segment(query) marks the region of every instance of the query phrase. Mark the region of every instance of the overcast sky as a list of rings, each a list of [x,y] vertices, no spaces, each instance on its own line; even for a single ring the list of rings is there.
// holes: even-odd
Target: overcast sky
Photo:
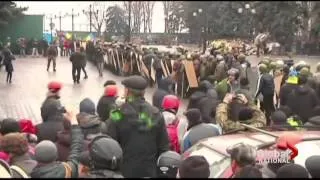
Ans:
[[[87,17],[82,12],[83,9],[89,10],[89,4],[95,3],[93,1],[15,1],[17,4],[17,6],[30,7],[24,14],[44,14],[48,17],[56,15],[68,13],[70,14],[74,7],[74,13],[80,13],[80,16],[74,18],[74,25],[75,23],[74,31],[89,31],[89,21]],[[153,16],[152,31],[155,32],[164,32],[164,20],[163,5],[161,1],[156,1],[154,8]],[[62,19],[62,30],[72,30],[72,23],[71,17],[66,17]],[[104,3],[108,6],[111,6],[117,4],[122,6],[123,1],[99,1],[100,3]],[[45,18],[45,30],[49,30],[49,19]],[[59,19],[52,20],[55,24],[55,28],[59,30]]]

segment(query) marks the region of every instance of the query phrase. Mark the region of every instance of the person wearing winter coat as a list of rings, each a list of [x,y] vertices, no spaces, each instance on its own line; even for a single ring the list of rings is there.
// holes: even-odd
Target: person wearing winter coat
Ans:
[[[28,153],[29,147],[27,138],[21,133],[9,133],[1,138],[0,145],[1,147],[5,153],[10,154],[10,158],[9,162],[12,168],[13,176],[15,178],[24,178],[24,176],[30,176],[30,175],[32,171],[37,165],[37,161],[33,160]]]
[[[84,152],[84,153],[89,161],[87,164],[89,165],[89,170],[83,175],[79,177],[81,178],[123,178],[123,177],[120,171],[120,166],[122,162],[123,158],[123,152],[121,147],[118,142],[108,136],[104,135],[99,135],[92,139],[89,145],[89,150]]]
[[[249,111],[250,112],[245,114],[250,114],[251,117],[247,118],[246,118],[241,122],[259,128],[266,125],[266,118],[262,111],[255,105],[249,102],[243,94],[237,94],[236,96],[233,94],[227,94],[224,99],[223,102],[218,105],[216,112],[216,120],[218,125],[222,128],[223,134],[231,132],[237,130],[244,130],[240,123],[239,116],[241,110],[246,109],[245,111]]]
[[[219,103],[218,95],[213,86],[209,81],[206,80],[199,83],[199,89],[191,95],[189,103],[187,109],[195,108],[200,110],[202,117],[203,122],[208,123],[215,123],[215,118],[216,108]]]
[[[65,116],[66,119],[70,121],[71,125],[71,149],[69,153],[68,160],[64,162],[57,161],[58,155],[57,148],[53,142],[45,140],[40,142],[36,147],[35,151],[35,155],[37,162],[38,160],[38,165],[34,168],[31,174],[31,178],[78,178],[78,171],[79,157],[82,150],[83,144],[83,135],[79,126],[78,127],[78,122],[76,118],[76,114],[68,110],[67,109]]]
[[[86,98],[80,102],[80,112],[81,113],[77,114],[77,119],[79,123],[79,125],[81,129],[85,139],[87,139],[87,136],[91,134],[96,134],[100,133],[100,129],[101,121],[99,117],[95,113],[95,106],[94,102],[90,99],[88,98]]]
[[[309,118],[313,116],[313,109],[319,105],[319,101],[317,96],[314,90],[307,85],[307,77],[303,75],[299,75],[298,80],[298,87],[291,92],[288,96],[287,105],[291,110],[293,112],[300,117],[303,123],[307,122]]]
[[[162,114],[164,118],[167,129],[169,139],[170,143],[170,150],[180,153],[179,131],[178,127],[179,123],[179,119],[176,115],[179,109],[180,103],[178,97],[177,97],[173,95],[167,95],[163,98],[162,105]]]
[[[266,116],[267,121],[267,125],[270,125],[270,116],[275,110],[274,100],[275,88],[274,80],[273,76],[268,73],[268,69],[267,65],[263,64],[262,64],[260,65],[259,66],[259,70],[260,74],[258,80],[258,82],[255,95],[254,98],[256,100],[260,94],[264,97],[263,98],[262,102],[260,102],[261,106],[261,108],[264,112]]]
[[[116,85],[114,84],[110,84],[105,86],[104,93],[100,98],[97,105],[97,112],[99,116],[102,121],[106,121],[109,117],[110,112],[114,107],[115,109],[116,100],[118,97],[118,89]]]
[[[79,49],[81,50],[74,53],[70,56],[70,60],[72,63],[72,76],[74,83],[80,84],[81,69],[83,66],[85,59],[84,48],[82,47]]]
[[[298,77],[296,72],[295,71],[291,71],[288,75],[288,77],[285,83],[281,86],[279,94],[280,103],[280,107],[283,106],[287,106],[288,96],[293,91],[298,87]]]
[[[6,48],[2,50],[3,58],[4,56],[3,64],[5,67],[7,74],[6,82],[11,84],[12,82],[12,74],[14,70],[13,66],[12,61],[16,59],[15,58],[12,53],[8,48]]]
[[[49,71],[50,66],[52,60],[53,64],[53,70],[55,73],[56,69],[56,59],[58,55],[58,51],[56,46],[52,45],[50,45],[50,46],[47,50],[48,61],[47,66],[47,71]]]
[[[187,150],[199,141],[206,138],[221,135],[221,129],[216,125],[208,123],[203,123],[201,115],[201,112],[197,109],[189,109],[185,114],[187,118],[188,122],[188,126],[187,131],[185,134],[183,138],[183,142],[181,145],[181,151],[184,152]]]
[[[222,101],[226,94],[229,93],[233,93],[240,89],[240,85],[239,80],[240,73],[238,69],[233,68],[229,70],[228,69],[228,73],[229,77],[224,79],[217,84],[216,89],[217,92],[220,100]]]
[[[56,82],[50,82],[48,85],[48,89],[49,91],[46,99],[43,103],[41,109],[41,115],[43,122],[40,124],[36,125],[36,133],[39,142],[43,140],[49,140],[55,142],[56,140],[56,136],[57,132],[63,130],[63,121],[64,119],[63,114],[64,109],[61,105],[60,101],[60,97],[59,93],[62,86],[60,83]]]
[[[147,80],[141,76],[135,76],[137,75],[126,78],[122,83],[125,87],[125,96],[126,102],[119,107],[119,109],[113,110],[110,114],[110,118],[108,121],[107,130],[107,134],[111,136],[113,139],[117,140],[124,151],[123,158],[123,162],[121,166],[121,171],[124,177],[132,178],[137,177],[143,178],[144,177],[157,177],[157,167],[156,162],[160,154],[168,150],[169,150],[169,143],[168,136],[163,116],[162,116],[160,111],[155,107],[151,105],[145,100],[144,95],[145,89],[147,88],[148,84]]]
[[[166,95],[172,94],[174,93],[173,89],[174,81],[170,78],[164,78],[166,79],[161,79],[158,83],[158,88],[154,93],[152,99],[152,105],[160,109],[161,109],[161,106],[163,99]]]

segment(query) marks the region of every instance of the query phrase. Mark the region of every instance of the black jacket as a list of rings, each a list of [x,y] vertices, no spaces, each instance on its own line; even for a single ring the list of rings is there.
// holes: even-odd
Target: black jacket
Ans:
[[[260,76],[258,80],[257,89],[257,90],[255,94],[255,98],[257,98],[260,93],[264,96],[269,95],[273,95],[275,90],[274,80],[272,76],[270,74],[266,73],[261,75]]]
[[[309,118],[313,116],[313,111],[315,107],[319,104],[317,96],[314,90],[309,87],[306,85],[301,85],[291,92],[288,96],[287,106],[290,107],[291,111],[293,112],[300,117],[303,123],[307,122]]]
[[[204,90],[197,91],[195,92],[191,95],[189,103],[187,109],[195,108],[200,110],[202,116],[203,122],[208,123],[216,123],[215,118],[216,108],[219,103],[218,97],[217,93],[213,87],[208,81],[204,81],[199,85],[203,84],[205,88]]]
[[[109,117],[110,110],[115,107],[115,102],[117,98],[118,97],[112,97],[102,96],[99,100],[97,106],[97,113],[102,121],[104,121],[108,119]]]
[[[298,85],[296,84],[291,84],[285,83],[280,89],[279,95],[280,103],[281,106],[286,106],[287,104],[289,94],[295,90],[296,88],[297,90]]]
[[[84,67],[86,63],[86,58],[84,53],[77,52],[73,53],[70,57],[70,61],[71,61],[73,66],[77,68]]]
[[[173,92],[172,88],[174,83],[173,80],[166,78],[164,79],[162,79],[159,83],[158,89],[154,92],[152,99],[152,105],[158,108],[158,109],[162,109],[162,104],[163,98],[167,95],[172,94]]]
[[[83,178],[123,178],[123,177],[120,173],[108,170],[90,170],[87,174],[87,175],[80,177]]]
[[[82,150],[83,136],[81,132],[81,129],[77,126],[73,125],[71,131],[72,136],[71,145],[71,150],[69,154],[68,159],[66,162],[71,168],[71,177],[74,178],[78,178],[78,166],[79,162],[78,161],[80,154]],[[66,174],[65,168],[62,162],[60,162],[56,161],[48,164],[38,164],[33,170],[31,174],[32,179],[33,178],[65,178]]]
[[[38,142],[42,141],[43,140],[49,140],[55,142],[56,142],[57,138],[56,139],[57,132],[61,131],[64,129],[63,124],[64,117],[63,116],[63,112],[61,111],[62,107],[59,100],[55,97],[48,97],[44,102],[42,105],[41,110],[41,114],[43,122],[42,123],[37,125],[36,127],[37,131],[36,134],[38,138]]]
[[[137,177],[137,178],[148,177],[156,177],[157,173],[157,160],[160,154],[168,150],[169,150],[169,143],[168,136],[163,117],[159,110],[151,105],[142,98],[140,98],[130,103],[125,103],[120,107],[120,111],[123,117],[122,119],[118,121],[110,119],[107,126],[107,134],[119,142],[124,153],[123,156],[123,163],[121,167],[121,171],[124,177],[132,178]],[[140,113],[147,114],[147,118],[143,120],[138,117]]]

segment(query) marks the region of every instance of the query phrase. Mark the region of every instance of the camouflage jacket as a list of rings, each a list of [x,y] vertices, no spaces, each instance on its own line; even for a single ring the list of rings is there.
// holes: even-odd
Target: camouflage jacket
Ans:
[[[238,129],[243,129],[243,128],[240,124],[240,122],[236,122],[230,119],[229,120],[228,111],[228,104],[224,103],[220,103],[217,107],[216,114],[216,121],[221,127],[224,133]],[[258,107],[252,104],[251,104],[248,106],[254,110],[253,118],[249,120],[245,121],[242,122],[242,123],[253,126],[254,127],[262,127],[266,125],[266,118],[262,111],[258,109]]]

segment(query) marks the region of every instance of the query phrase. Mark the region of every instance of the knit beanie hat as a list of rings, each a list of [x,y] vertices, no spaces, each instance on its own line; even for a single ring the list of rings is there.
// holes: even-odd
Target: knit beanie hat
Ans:
[[[20,130],[20,126],[18,122],[19,121],[15,121],[17,120],[10,118],[9,118],[2,120],[2,122],[0,124],[1,128],[0,126],[0,133],[3,135],[7,135],[5,134],[19,132],[22,130]]]
[[[94,102],[90,99],[88,98],[86,98],[80,102],[80,112],[84,112],[90,114],[95,114],[95,106]]]
[[[308,172],[303,166],[296,164],[289,163],[291,164],[287,164],[278,169],[276,176],[276,178],[309,178],[309,176]]]
[[[57,160],[58,154],[56,145],[52,142],[48,140],[43,140],[43,141],[36,145],[35,150],[35,159],[40,163],[49,163]]]
[[[274,124],[278,125],[282,124],[286,124],[287,120],[287,117],[285,113],[279,110],[274,112],[270,115],[272,116],[270,117]]]
[[[311,156],[306,159],[305,164],[306,168],[309,172],[313,179],[314,178],[320,178],[320,168],[319,164],[320,162],[320,156],[316,155],[312,156]]]
[[[247,107],[244,107],[240,108],[238,116],[239,121],[244,121],[249,120],[253,118],[253,110],[251,108]]]
[[[202,156],[190,156],[182,162],[179,168],[179,174],[180,178],[209,178],[210,174],[209,164],[208,163],[206,159]]]

